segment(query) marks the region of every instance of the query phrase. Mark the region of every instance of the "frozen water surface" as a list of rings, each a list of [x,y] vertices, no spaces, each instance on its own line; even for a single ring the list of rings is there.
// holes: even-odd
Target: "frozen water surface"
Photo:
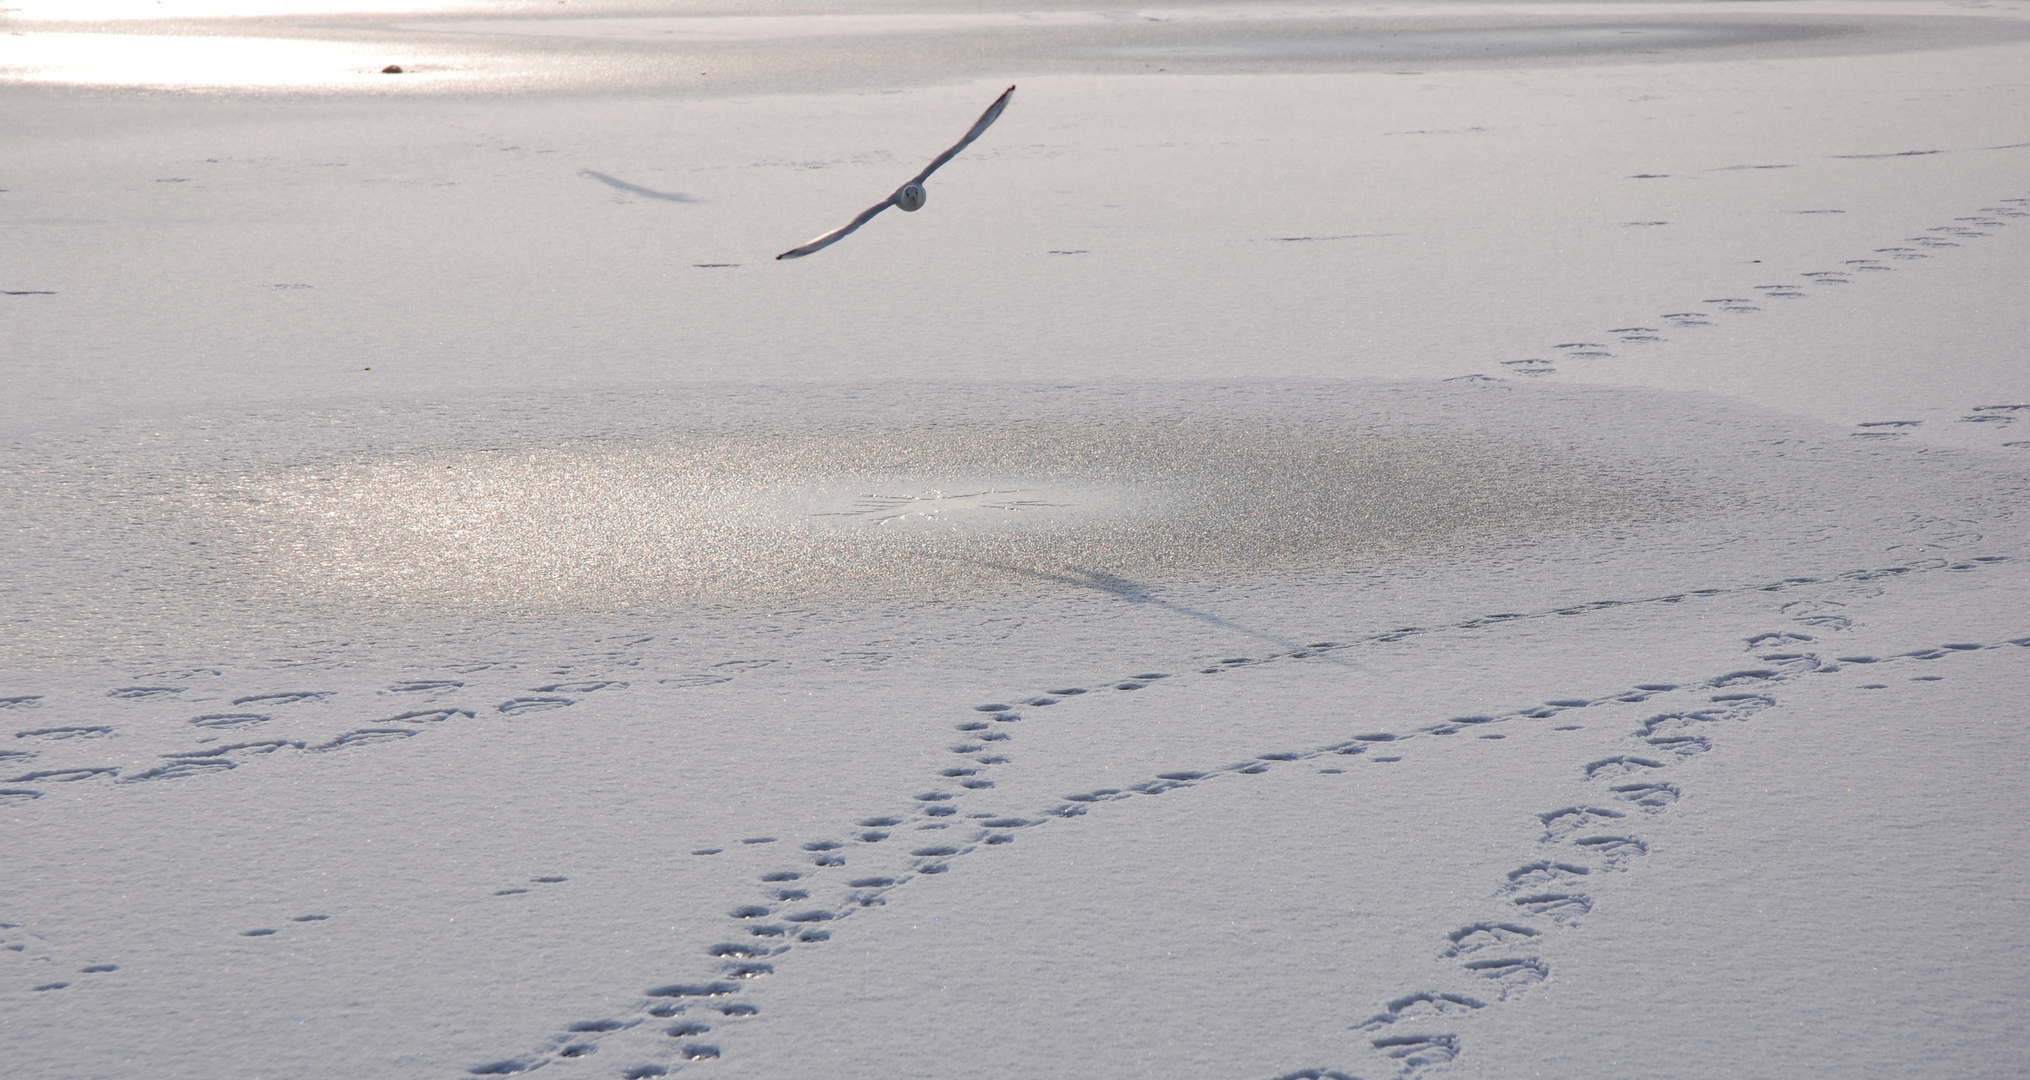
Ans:
[[[2026,789],[2030,584],[2022,519],[2030,434],[2024,18],[2008,9],[1921,4],[1018,7],[265,3],[12,4],[0,40],[0,426],[0,1017],[8,1077],[901,1076],[2021,1076],[2027,865],[2015,824]],[[1023,90],[993,131],[937,176],[935,199],[795,264],[769,257],[905,177],[1009,81]]]
[[[1556,530],[1651,507],[1658,495],[1599,463],[1557,462],[1550,450],[1511,440],[1467,441],[1420,432],[1242,417],[1151,425],[1123,415],[1109,422],[1053,420],[1014,426],[986,422],[930,428],[520,451],[508,449],[295,468],[281,474],[240,477],[185,511],[202,517],[228,509],[235,527],[224,546],[251,554],[287,596],[386,596],[394,585],[411,604],[483,603],[515,608],[640,606],[686,599],[847,596],[937,598],[1056,574],[1157,575],[1376,563],[1393,554],[1437,551],[1461,538]],[[1038,412],[1063,415],[1062,391],[1020,394]]]
[[[435,0],[121,2],[85,5],[23,0],[7,12],[17,28],[0,45],[0,82],[353,93],[658,90],[685,94],[830,89],[986,77],[1014,68],[1040,73],[1091,73],[1403,70],[1404,65],[1466,66],[1624,61],[1636,56],[1729,57],[1835,55],[1994,43],[2026,36],[2020,20],[1936,5],[1694,4],[1401,4],[1354,10],[1325,5],[1191,4],[1143,9],[1011,4],[784,5],[759,12],[737,5],[523,0],[489,4]],[[390,59],[406,79],[381,78]],[[114,32],[79,32],[81,22]]]

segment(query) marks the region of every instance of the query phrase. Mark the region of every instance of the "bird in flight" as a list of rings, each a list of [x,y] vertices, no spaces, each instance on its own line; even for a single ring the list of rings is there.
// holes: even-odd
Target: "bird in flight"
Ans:
[[[846,225],[777,256],[778,260],[803,257],[826,247],[856,230],[888,207],[895,206],[907,212],[914,212],[924,205],[926,198],[923,183],[932,173],[954,157],[983,133],[1000,116],[1016,87],[1010,86],[984,112],[962,139],[938,156],[915,177],[900,187],[886,199],[862,212]]]

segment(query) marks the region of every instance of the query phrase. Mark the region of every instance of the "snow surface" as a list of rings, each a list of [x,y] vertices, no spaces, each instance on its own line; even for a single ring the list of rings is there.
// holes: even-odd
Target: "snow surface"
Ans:
[[[2030,859],[2015,819],[2030,787],[2030,555],[2020,515],[2030,454],[2030,23],[2017,8],[1914,3],[1086,7],[211,3],[75,8],[18,0],[0,40],[0,423],[6,427],[0,693],[0,1072],[10,1077],[895,1076],[1515,1077],[2020,1076],[2030,1071]],[[1020,86],[1002,121],[935,177],[923,212],[887,215],[810,260],[771,259],[912,175],[1011,80]]]

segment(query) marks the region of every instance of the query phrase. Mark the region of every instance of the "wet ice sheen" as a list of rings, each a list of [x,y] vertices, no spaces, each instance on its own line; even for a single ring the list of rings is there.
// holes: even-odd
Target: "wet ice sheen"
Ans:
[[[1629,485],[1572,462],[1550,469],[1536,450],[1345,423],[1202,419],[1168,424],[1075,422],[912,428],[762,436],[677,438],[621,444],[379,457],[244,477],[229,491],[200,494],[233,505],[232,527],[257,568],[247,587],[325,601],[556,608],[628,608],[687,600],[792,595],[905,598],[948,595],[997,584],[1058,580],[1089,584],[1225,570],[1357,563],[1600,519],[1616,492],[1625,515]]]

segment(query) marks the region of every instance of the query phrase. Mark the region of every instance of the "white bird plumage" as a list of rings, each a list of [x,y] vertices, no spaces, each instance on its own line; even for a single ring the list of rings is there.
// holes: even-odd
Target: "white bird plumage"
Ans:
[[[914,178],[900,187],[885,200],[865,210],[847,224],[777,256],[778,260],[802,257],[822,249],[856,230],[888,207],[895,206],[909,213],[922,207],[927,199],[923,182],[936,170],[950,160],[982,134],[1000,116],[1016,87],[1011,85],[985,111],[961,140],[939,155]]]

